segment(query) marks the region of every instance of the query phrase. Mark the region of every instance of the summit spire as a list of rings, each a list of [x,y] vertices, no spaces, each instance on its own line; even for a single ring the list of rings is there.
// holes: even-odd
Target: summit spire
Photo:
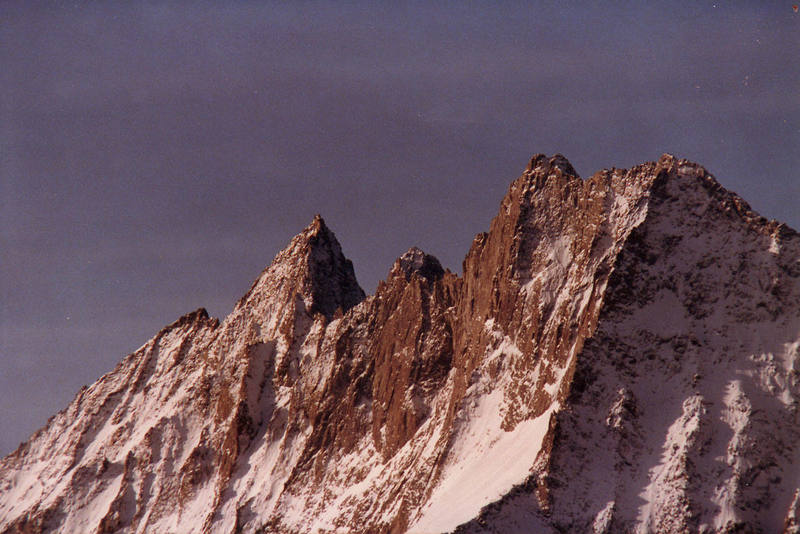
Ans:
[[[308,226],[289,243],[275,258],[269,267],[265,270],[240,302],[242,303],[279,293],[281,299],[291,298],[294,294],[302,299],[309,314],[321,313],[330,319],[338,308],[345,312],[365,298],[365,293],[356,280],[352,262],[344,256],[340,245],[335,235],[327,226],[323,218],[318,213]]]

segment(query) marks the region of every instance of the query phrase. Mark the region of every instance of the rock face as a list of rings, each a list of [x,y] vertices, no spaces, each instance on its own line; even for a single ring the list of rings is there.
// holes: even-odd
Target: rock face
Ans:
[[[459,276],[443,269],[436,259],[414,247],[398,259],[373,296],[365,297],[333,234],[319,216],[280,253],[222,323],[198,309],[170,325],[89,388],[0,464],[0,532],[279,532],[465,533],[596,532],[800,532],[800,235],[783,225],[761,218],[698,165],[667,155],[629,170],[611,169],[583,181],[564,157],[536,155],[509,190],[488,233],[476,236]]]

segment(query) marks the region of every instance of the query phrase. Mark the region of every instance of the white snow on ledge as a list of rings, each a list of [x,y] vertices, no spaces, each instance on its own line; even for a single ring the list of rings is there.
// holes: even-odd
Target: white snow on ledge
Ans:
[[[450,460],[444,470],[439,484],[432,494],[428,503],[415,523],[408,530],[408,534],[422,534],[448,532],[477,516],[481,508],[498,500],[514,486],[523,482],[530,474],[548,428],[551,414],[560,406],[556,403],[537,418],[519,423],[513,431],[507,432],[501,428],[504,394],[501,388],[496,388],[491,394],[482,397],[470,416],[468,426],[457,441]]]

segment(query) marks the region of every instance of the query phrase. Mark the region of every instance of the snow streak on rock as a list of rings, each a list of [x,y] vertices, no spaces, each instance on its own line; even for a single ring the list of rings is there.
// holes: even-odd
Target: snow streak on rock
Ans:
[[[464,261],[462,277],[445,270],[435,258],[414,247],[398,259],[373,296],[365,297],[337,240],[319,216],[280,253],[221,324],[200,309],[174,322],[88,389],[0,464],[0,532],[502,532],[800,532],[798,397],[800,393],[800,236],[784,225],[761,218],[699,166],[667,155],[629,170],[609,169],[583,181],[564,157],[536,155],[508,192],[488,233],[477,235]]]

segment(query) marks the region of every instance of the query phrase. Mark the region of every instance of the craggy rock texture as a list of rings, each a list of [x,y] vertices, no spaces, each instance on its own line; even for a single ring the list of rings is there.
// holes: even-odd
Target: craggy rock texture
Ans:
[[[783,225],[761,218],[698,165],[667,155],[629,170],[607,169],[583,181],[564,157],[537,155],[511,186],[488,233],[477,235],[458,276],[444,269],[435,258],[414,247],[398,259],[373,296],[365,296],[334,235],[319,216],[280,253],[221,324],[202,309],[180,318],[77,397],[0,465],[0,532],[248,532],[500,533],[561,532],[800,532],[800,420],[800,235]]]

